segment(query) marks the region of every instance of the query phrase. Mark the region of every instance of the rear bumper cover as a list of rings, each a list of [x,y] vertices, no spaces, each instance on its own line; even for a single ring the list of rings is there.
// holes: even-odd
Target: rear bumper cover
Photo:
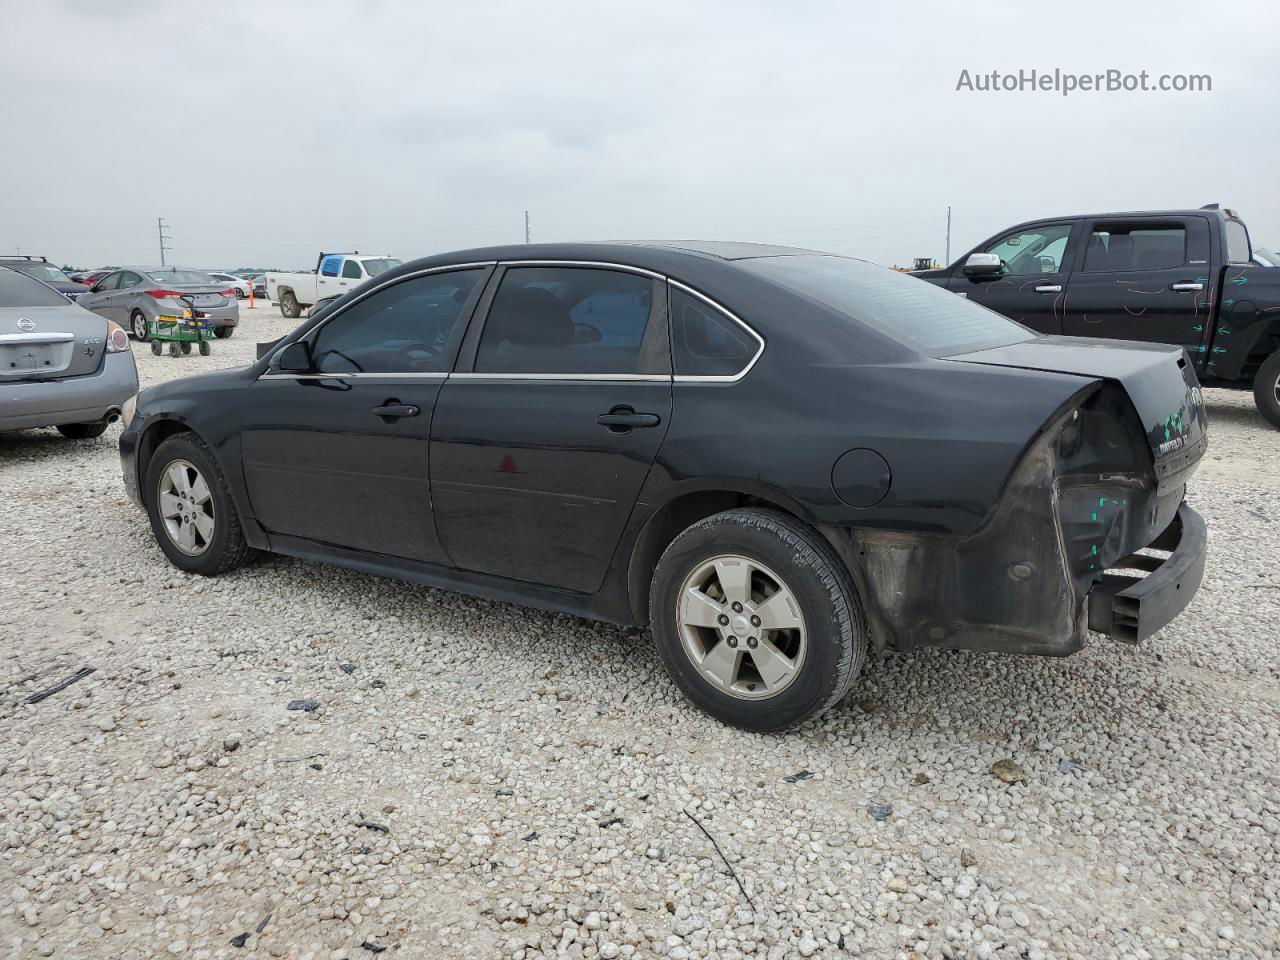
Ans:
[[[1203,517],[1185,503],[1181,503],[1173,522],[1149,547],[1170,552],[1167,559],[1135,553],[1111,565],[1115,569],[1145,570],[1146,576],[1112,573],[1105,573],[1096,581],[1088,599],[1088,628],[1125,642],[1138,643],[1150,637],[1169,623],[1190,603],[1202,580],[1207,550],[1207,532]]]
[[[16,430],[57,425],[101,421],[114,412],[119,412],[125,401],[137,393],[139,388],[136,366],[131,352],[106,354],[97,372],[88,375],[43,381],[0,383],[0,430]]]

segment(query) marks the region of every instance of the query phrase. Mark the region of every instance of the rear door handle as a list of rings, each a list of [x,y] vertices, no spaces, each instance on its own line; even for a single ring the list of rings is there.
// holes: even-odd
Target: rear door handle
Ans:
[[[1035,291],[1038,293],[1058,293],[1062,291],[1061,285],[1040,285],[1035,287]]]
[[[418,416],[421,412],[419,407],[415,405],[400,404],[397,400],[388,400],[383,405],[373,408],[372,413],[381,417],[389,419],[395,419]]]
[[[1204,284],[1197,282],[1184,282],[1180,283],[1173,283],[1169,289],[1179,292],[1187,292],[1200,291],[1204,290]]]
[[[608,414],[602,414],[597,417],[597,423],[608,428],[614,432],[626,432],[635,428],[646,428],[659,426],[661,419],[659,415],[648,413],[636,413],[631,407],[622,406],[611,409]]]

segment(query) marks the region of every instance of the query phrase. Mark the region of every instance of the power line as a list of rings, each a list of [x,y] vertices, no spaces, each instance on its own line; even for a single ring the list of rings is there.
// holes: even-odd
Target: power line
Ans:
[[[950,265],[950,249],[951,227],[951,206],[948,205],[947,210],[945,256],[944,265]]]
[[[525,209],[524,214],[525,236],[525,243],[530,244],[530,222],[529,211]]]
[[[167,232],[168,228],[164,222],[163,218],[157,218],[158,233],[159,241],[160,263],[162,267],[166,265],[165,251],[172,249],[172,245],[166,242],[172,238]]]

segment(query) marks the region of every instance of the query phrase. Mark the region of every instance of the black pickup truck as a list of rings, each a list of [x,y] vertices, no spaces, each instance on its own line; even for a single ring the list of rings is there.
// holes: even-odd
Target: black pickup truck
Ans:
[[[990,308],[1043,333],[1166,343],[1185,347],[1203,383],[1253,387],[1257,407],[1270,422],[1280,428],[1280,270],[1254,259],[1248,229],[1234,211],[1213,204],[1199,209],[1129,212],[1056,217],[1019,224],[989,238],[946,268],[912,272],[916,276]]]

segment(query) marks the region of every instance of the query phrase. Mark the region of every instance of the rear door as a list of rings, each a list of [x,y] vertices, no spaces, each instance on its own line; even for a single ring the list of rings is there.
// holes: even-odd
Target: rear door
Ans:
[[[997,275],[967,277],[962,263],[947,283],[948,289],[996,311],[1039,332],[1049,334],[1062,332],[1064,294],[1071,270],[1071,258],[1078,243],[1079,231],[1075,221],[1064,220],[1016,228],[986,245],[981,252],[996,253],[1004,263],[1004,270]]]
[[[509,264],[496,281],[485,316],[472,324],[456,371],[442,388],[431,432],[431,483],[437,530],[452,564],[462,569],[585,593],[597,591],[667,429],[671,412],[673,386],[662,280],[646,272],[617,267],[574,264]]]
[[[121,276],[120,271],[103,277],[89,291],[78,299],[77,304],[109,319],[113,319],[110,315],[110,298]]]
[[[1096,218],[1086,223],[1087,240],[1078,257],[1078,264],[1069,282],[1064,333],[1073,336],[1099,337],[1182,345],[1199,362],[1212,333],[1209,224],[1206,218],[1195,216],[1145,218]]]
[[[242,434],[244,475],[254,514],[270,534],[403,559],[439,563],[444,560],[431,514],[428,439],[437,396],[456,355],[463,330],[491,267],[485,265],[428,272],[399,279],[345,305],[308,334],[315,370],[307,375],[270,371],[253,384],[254,398],[245,408]]]
[[[123,271],[118,275],[117,286],[108,296],[106,316],[127,329],[130,329],[130,319],[135,307],[142,308],[143,304],[138,299],[148,295],[144,292],[147,288],[143,276],[133,271]],[[146,309],[142,311],[146,316]]]

